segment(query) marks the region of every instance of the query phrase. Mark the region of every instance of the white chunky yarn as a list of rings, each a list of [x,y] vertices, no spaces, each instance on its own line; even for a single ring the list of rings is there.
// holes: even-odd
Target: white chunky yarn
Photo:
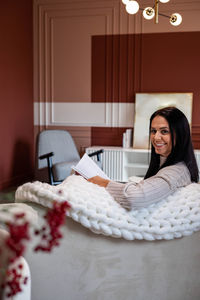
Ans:
[[[71,218],[96,233],[119,238],[123,238],[127,240],[143,239],[148,240],[159,240],[164,239],[168,240],[189,235],[196,231],[200,230],[200,184],[194,183],[180,189],[170,196],[165,200],[142,209],[129,211],[120,206],[109,194],[105,189],[89,182],[80,176],[71,175],[63,183],[57,186],[52,186],[46,183],[42,183],[37,181],[32,183],[26,183],[18,188],[15,196],[17,202],[29,201],[38,203],[46,207],[50,207],[53,200],[62,201],[66,200],[70,203],[71,208],[67,213]]]

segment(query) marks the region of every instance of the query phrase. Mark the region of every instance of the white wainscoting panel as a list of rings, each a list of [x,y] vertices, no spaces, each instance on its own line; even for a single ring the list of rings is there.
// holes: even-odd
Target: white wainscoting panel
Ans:
[[[80,102],[68,103],[70,102],[64,103],[34,102],[34,126],[40,125],[53,126],[76,126],[111,127],[133,127],[134,121],[134,103],[84,103]]]

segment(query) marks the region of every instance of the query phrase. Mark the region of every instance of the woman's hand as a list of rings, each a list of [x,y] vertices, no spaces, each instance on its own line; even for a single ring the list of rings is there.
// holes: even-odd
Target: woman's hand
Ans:
[[[110,181],[99,176],[95,176],[93,177],[88,179],[88,181],[98,185],[102,187],[106,187],[108,184],[109,182]]]

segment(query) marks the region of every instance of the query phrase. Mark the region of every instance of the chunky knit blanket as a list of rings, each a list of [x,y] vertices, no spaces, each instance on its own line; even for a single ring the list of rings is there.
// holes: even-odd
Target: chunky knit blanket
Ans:
[[[80,176],[72,175],[66,179],[63,183],[57,186],[52,186],[46,183],[42,183],[37,181],[32,183],[26,183],[18,188],[16,192],[16,201],[19,202],[29,201],[38,203],[46,207],[50,207],[53,200],[62,201],[67,200],[70,204],[72,208],[66,213],[71,218],[96,233],[119,238],[123,238],[127,240],[159,240],[163,239],[168,240],[189,235],[196,231],[200,230],[200,184],[194,183],[180,189],[163,201],[142,209],[129,211],[120,206],[109,194],[104,188],[89,182]]]

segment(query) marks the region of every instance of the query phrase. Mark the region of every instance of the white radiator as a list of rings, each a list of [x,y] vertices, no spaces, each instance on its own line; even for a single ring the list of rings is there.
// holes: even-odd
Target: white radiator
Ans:
[[[86,153],[89,154],[101,149],[104,149],[104,151],[101,155],[100,153],[100,157],[102,164],[102,168],[103,170],[110,179],[116,181],[123,181],[123,153],[121,150],[113,147],[114,149],[102,147],[92,147],[86,149]],[[91,158],[95,161],[98,159],[96,158],[98,157],[94,156]]]

